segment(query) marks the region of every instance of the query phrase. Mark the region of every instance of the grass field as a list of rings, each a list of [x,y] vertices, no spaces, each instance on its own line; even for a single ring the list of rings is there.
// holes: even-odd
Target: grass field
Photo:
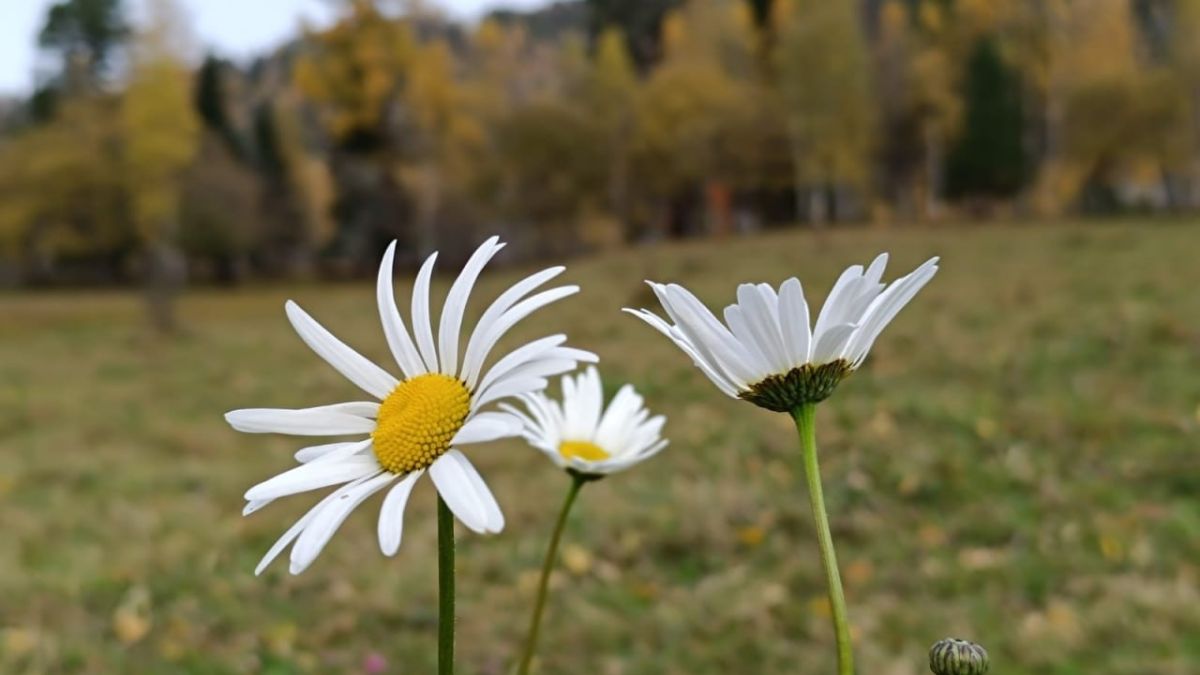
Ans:
[[[565,276],[584,292],[525,323],[513,339],[567,330],[574,344],[600,353],[610,387],[632,380],[669,419],[670,448],[645,466],[587,488],[571,522],[542,641],[540,673],[592,675],[831,673],[834,659],[823,583],[790,419],[721,396],[668,341],[618,309],[627,305],[656,307],[640,279],[681,280],[713,306],[731,302],[736,282],[800,276],[818,303],[843,267],[891,250],[890,279],[934,253],[943,256],[942,272],[883,335],[866,365],[818,410],[823,469],[863,675],[925,674],[925,651],[934,640],[951,634],[984,642],[1000,675],[1195,675],[1200,667],[1200,230],[1179,225],[1124,224],[788,233],[736,240],[665,245],[574,261]],[[292,286],[190,294],[180,306],[188,334],[169,342],[148,336],[137,297],[110,293],[51,293],[0,298],[0,673],[363,673],[364,660],[384,657],[392,674],[433,673],[436,585],[434,499],[424,482],[410,503],[401,553],[392,560],[379,555],[374,532],[379,497],[351,517],[310,571],[293,578],[279,561],[260,579],[251,573],[262,552],[315,500],[297,496],[243,519],[241,495],[248,486],[288,466],[299,439],[235,434],[221,419],[226,409],[262,406],[299,407],[356,398],[354,388],[303,346],[283,317],[283,300],[292,297],[363,354],[389,364],[369,281],[336,286]],[[518,652],[543,546],[568,480],[535,452],[515,442],[481,446],[472,453],[509,517],[505,533],[489,539],[462,532],[459,555],[460,673],[503,675]],[[485,274],[473,311],[528,269],[509,268]]]

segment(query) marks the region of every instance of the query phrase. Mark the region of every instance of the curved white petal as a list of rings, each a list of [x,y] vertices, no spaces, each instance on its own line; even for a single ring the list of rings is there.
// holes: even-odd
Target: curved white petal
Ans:
[[[397,242],[393,241],[386,250],[378,273],[377,284],[377,303],[385,336],[395,360],[407,378],[411,379],[427,372],[427,371],[402,319],[395,302],[393,281],[394,257]]]
[[[623,311],[640,319],[667,337],[691,358],[693,362],[722,392],[731,397],[736,398],[741,387],[722,372],[718,368],[708,357],[700,353],[686,337],[674,329],[661,318],[649,311],[642,309],[624,308]]]
[[[440,320],[438,339],[442,373],[453,375],[457,373],[460,332],[462,320],[471,291],[484,266],[504,247],[495,235],[483,243],[470,258],[447,294]]]
[[[379,516],[377,532],[381,550],[388,557],[395,555],[399,548],[402,538],[404,513],[407,502],[414,486],[425,470],[418,470],[409,473],[394,486],[388,492],[384,499]]]
[[[483,392],[476,400],[475,407],[480,408],[492,402],[530,392],[539,391],[546,388],[549,383],[544,377],[519,377],[507,379],[492,386],[487,392]]]
[[[794,276],[783,283],[779,291],[780,321],[787,355],[790,361],[789,368],[796,367],[808,362],[810,354],[811,335],[809,309],[805,299],[801,282]]]
[[[819,342],[827,329],[839,324],[848,323],[846,309],[863,275],[863,269],[861,265],[853,265],[845,270],[838,278],[826,299],[819,314],[813,330],[813,343]]]
[[[483,412],[477,414],[468,420],[459,430],[450,442],[453,446],[492,441],[518,435],[521,429],[520,420],[507,413],[499,412]]]
[[[845,356],[856,366],[863,361],[879,334],[895,317],[936,274],[938,269],[936,256],[927,261],[916,270],[905,277],[893,283],[865,312],[862,326],[847,347]]]
[[[835,360],[842,357],[845,346],[854,333],[857,327],[851,324],[841,324],[827,328],[814,345],[812,353],[811,362],[815,365],[821,365]]]
[[[468,528],[480,534],[488,532],[488,512],[477,496],[474,485],[461,464],[452,454],[452,450],[437,459],[429,468],[429,473],[440,495],[454,515]]]
[[[361,441],[341,442],[306,447],[297,451],[294,456],[297,462],[304,464],[320,459],[324,461],[343,455],[347,456],[365,449],[371,445],[371,439]]]
[[[478,380],[485,358],[480,355],[481,351],[491,349],[492,345],[485,341],[493,324],[524,296],[564,271],[564,267],[559,266],[546,269],[522,279],[497,297],[480,318],[469,339],[462,367],[461,376],[470,388],[474,388]]]
[[[694,348],[741,389],[762,379],[767,373],[759,362],[748,360],[747,351],[736,339],[691,292],[675,283],[667,286],[657,285],[653,287],[668,314],[672,317],[678,330],[687,337]]]
[[[376,421],[349,411],[363,411],[362,404],[335,404],[335,405],[296,409],[258,408],[233,410],[225,414],[225,420],[236,430],[247,433],[274,433],[312,436],[369,433],[375,429]],[[379,404],[374,404],[376,411]]]
[[[547,352],[564,343],[567,339],[566,335],[558,334],[537,339],[513,350],[498,360],[484,375],[478,386],[477,390],[484,390],[494,381],[527,362],[540,358]]]
[[[466,476],[478,502],[482,505],[485,515],[485,527],[487,533],[496,534],[503,530],[505,522],[502,512],[494,496],[477,470],[465,455],[457,449],[451,449],[446,454],[456,460]]]
[[[247,490],[244,496],[246,500],[251,501],[277,498],[355,480],[379,471],[380,467],[374,456],[360,456],[346,457],[340,461],[328,462],[313,462],[296,467],[260,483]]]
[[[272,546],[260,561],[254,572],[256,576],[261,574],[265,569],[291,542],[296,539],[322,510],[346,491],[354,488],[367,479],[363,478],[352,482],[329,494],[308,511],[289,528]]]
[[[464,362],[464,372],[476,374],[497,342],[518,322],[538,309],[578,292],[580,287],[572,285],[554,288],[536,294],[516,304],[485,327],[482,320],[471,337],[473,342],[482,331],[477,350],[472,353],[468,347],[467,358],[474,360]]]
[[[289,571],[294,575],[303,572],[315,559],[350,513],[367,498],[390,483],[397,477],[393,473],[383,472],[361,483],[346,489],[317,514],[304,530],[292,548]]]
[[[434,252],[425,261],[419,271],[414,285],[412,297],[411,316],[415,340],[428,372],[439,372],[439,366],[433,337],[430,313],[430,289],[432,274],[438,253]]]
[[[339,372],[357,386],[381,400],[391,393],[398,383],[397,379],[340,341],[290,299],[285,306],[286,313],[294,328],[305,343],[315,352]]]

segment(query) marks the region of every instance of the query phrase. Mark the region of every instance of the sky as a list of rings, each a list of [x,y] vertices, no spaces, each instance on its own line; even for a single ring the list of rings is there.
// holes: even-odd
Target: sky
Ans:
[[[296,34],[302,20],[316,27],[326,25],[334,18],[329,0],[179,0],[191,16],[194,30],[200,42],[222,56],[241,61],[269,51]],[[0,95],[25,95],[32,89],[38,56],[36,38],[48,9],[56,0],[0,0]],[[450,16],[468,20],[478,17],[486,10],[501,6],[526,8],[548,4],[548,0],[443,0],[427,4],[441,6]],[[136,12],[137,0],[128,1]]]

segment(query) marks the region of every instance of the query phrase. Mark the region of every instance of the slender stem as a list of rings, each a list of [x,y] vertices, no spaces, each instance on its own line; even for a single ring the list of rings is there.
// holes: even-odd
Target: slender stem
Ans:
[[[438,675],[452,675],[454,671],[455,603],[455,547],[453,514],[439,494],[438,501],[438,559],[439,581],[438,644]]]
[[[824,500],[815,437],[815,404],[804,404],[793,412],[800,438],[803,454],[805,475],[824,568],[826,574],[833,626],[836,635],[839,675],[854,675],[853,654],[846,609],[846,604]]]
[[[563,531],[570,511],[583,485],[587,482],[587,478],[578,474],[572,474],[572,484],[567,494],[556,523],[545,555],[536,599],[520,664],[517,671],[518,675],[527,675],[533,659],[539,636],[541,621],[546,600],[549,581],[557,556],[557,552]]]

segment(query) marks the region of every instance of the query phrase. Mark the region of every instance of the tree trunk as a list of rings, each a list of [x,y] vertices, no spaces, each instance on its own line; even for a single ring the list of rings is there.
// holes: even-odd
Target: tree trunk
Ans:
[[[826,187],[822,184],[818,184],[808,188],[808,219],[811,226],[817,229],[823,228],[827,224],[829,215],[829,210],[828,197]]]
[[[925,219],[936,220],[940,218],[942,209],[941,198],[944,187],[944,150],[940,128],[935,124],[931,124],[926,127],[925,139],[925,197],[922,210]]]
[[[186,261],[181,252],[171,243],[163,239],[159,239],[148,244],[145,253],[145,285],[148,314],[152,325],[161,333],[174,333],[178,327],[173,302],[183,286],[186,275]]]

